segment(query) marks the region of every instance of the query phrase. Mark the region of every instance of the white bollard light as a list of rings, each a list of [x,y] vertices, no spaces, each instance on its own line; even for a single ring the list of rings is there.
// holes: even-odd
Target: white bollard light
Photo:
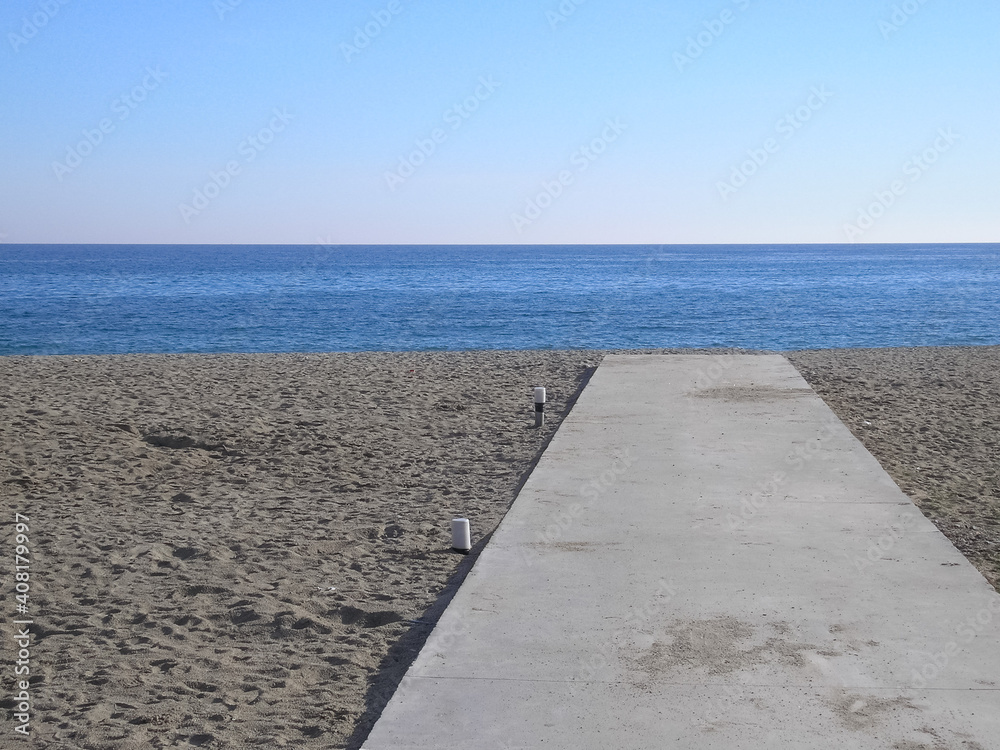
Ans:
[[[534,394],[535,418],[535,426],[540,428],[544,423],[544,405],[546,401],[546,389],[543,387],[534,387]]]
[[[471,538],[470,527],[468,519],[462,518],[456,518],[451,521],[452,543],[453,549],[467,554],[471,548]]]

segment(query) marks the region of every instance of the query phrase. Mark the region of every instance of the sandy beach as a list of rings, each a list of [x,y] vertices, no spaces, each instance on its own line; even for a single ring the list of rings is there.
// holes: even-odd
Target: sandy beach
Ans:
[[[601,358],[598,351],[242,355],[155,355],[0,358],[0,490],[9,556],[13,554],[13,513],[30,517],[32,652],[33,746],[51,748],[269,747],[358,748],[431,626]],[[1000,347],[808,351],[785,355],[900,485],[995,587],[1000,577]],[[471,518],[475,548],[469,557],[451,552],[448,522],[454,515]],[[548,387],[546,427],[534,429],[531,398],[533,385]],[[1,707],[11,710],[11,674],[3,670]],[[11,603],[14,586],[8,581],[3,598]]]

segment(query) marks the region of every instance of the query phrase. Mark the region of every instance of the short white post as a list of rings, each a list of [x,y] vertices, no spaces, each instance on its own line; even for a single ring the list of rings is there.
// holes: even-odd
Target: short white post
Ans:
[[[467,554],[471,548],[471,538],[470,527],[468,519],[462,518],[456,518],[451,521],[452,543],[453,549]]]
[[[544,405],[546,401],[546,389],[543,387],[534,387],[534,394],[535,426],[540,428],[544,423]]]

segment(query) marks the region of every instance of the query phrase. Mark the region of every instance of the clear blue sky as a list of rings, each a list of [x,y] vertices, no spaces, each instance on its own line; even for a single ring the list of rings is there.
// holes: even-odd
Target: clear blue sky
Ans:
[[[1000,241],[1000,96],[1000,1],[814,2],[728,0],[628,3],[605,0],[509,0],[493,3],[458,3],[441,0],[241,0],[194,0],[93,3],[76,0],[6,0],[0,10],[0,242],[248,243],[691,243]]]

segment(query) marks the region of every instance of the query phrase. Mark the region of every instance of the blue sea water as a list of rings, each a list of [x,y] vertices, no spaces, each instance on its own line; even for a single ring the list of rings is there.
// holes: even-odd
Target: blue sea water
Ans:
[[[780,350],[809,348],[1000,344],[1000,244],[983,245],[567,246],[254,246],[0,245],[0,355],[153,352],[246,352],[572,348],[727,347]]]

